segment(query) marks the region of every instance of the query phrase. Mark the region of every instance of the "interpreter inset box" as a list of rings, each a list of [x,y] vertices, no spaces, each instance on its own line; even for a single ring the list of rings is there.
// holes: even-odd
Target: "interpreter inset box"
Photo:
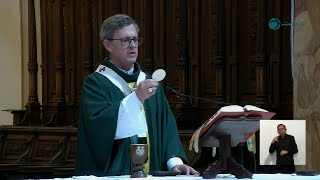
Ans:
[[[292,135],[297,146],[298,153],[293,154],[294,165],[306,165],[306,120],[261,120],[260,123],[260,165],[276,165],[277,157],[276,150],[272,153],[268,152],[273,141],[278,145],[279,153],[279,159],[283,159],[284,156],[288,156],[286,154],[293,151],[292,144]],[[279,134],[284,132],[284,130],[286,134],[291,135],[286,137]]]

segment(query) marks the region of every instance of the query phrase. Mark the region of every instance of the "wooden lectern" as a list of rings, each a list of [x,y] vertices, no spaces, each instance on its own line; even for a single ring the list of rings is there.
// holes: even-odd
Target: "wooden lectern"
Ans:
[[[236,162],[233,158],[231,154],[231,147],[237,146],[240,142],[244,142],[250,137],[259,129],[260,125],[259,121],[263,117],[240,117],[225,117],[213,123],[211,127],[199,138],[199,147],[220,147],[220,157],[219,161],[211,165],[203,172],[202,177],[205,179],[209,179],[214,178],[223,170],[225,170],[232,174],[237,178],[252,178],[252,174],[241,165]]]
[[[273,112],[269,112],[265,110],[251,105],[247,105],[243,107],[236,105],[229,105],[221,108],[209,119],[200,127],[195,131],[190,141],[189,150],[194,149],[197,154],[199,147],[220,147],[220,158],[218,162],[213,164],[206,169],[203,173],[202,177],[206,179],[211,178],[215,178],[222,170],[226,170],[232,174],[237,178],[252,178],[252,174],[248,171],[241,165],[236,162],[232,157],[231,151],[231,147],[237,146],[240,142],[244,142],[248,140],[260,127],[260,119],[270,119],[276,114]]]

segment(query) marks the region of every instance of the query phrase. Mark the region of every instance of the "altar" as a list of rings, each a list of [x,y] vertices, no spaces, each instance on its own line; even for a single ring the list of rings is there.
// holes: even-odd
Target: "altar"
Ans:
[[[150,180],[148,179],[157,180],[195,180],[204,179],[200,176],[188,176],[184,175],[172,176],[164,176],[160,177],[150,176],[150,175],[146,178],[132,178],[131,179],[129,175],[126,175],[122,176],[110,176],[106,177],[86,176],[76,176],[69,178],[56,178],[53,180],[125,180],[129,179],[136,180]],[[294,174],[253,174],[252,179],[255,180],[307,180],[320,180],[320,175],[314,176],[301,176]],[[216,178],[213,179],[215,180],[236,180],[235,176],[230,174],[218,174]],[[247,179],[249,178],[244,178]]]

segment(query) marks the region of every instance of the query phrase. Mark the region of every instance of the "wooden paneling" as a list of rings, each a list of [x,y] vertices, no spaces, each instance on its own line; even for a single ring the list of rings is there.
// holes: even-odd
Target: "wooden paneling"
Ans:
[[[24,126],[1,126],[1,139],[2,143],[0,159],[1,159],[1,163],[9,164],[13,164],[42,165],[48,165],[74,166],[75,160],[76,147],[77,135],[77,128],[71,127],[58,128],[50,127]]]
[[[187,95],[206,98],[240,105],[251,104],[264,107],[277,113],[279,118],[292,118],[292,88],[285,87],[292,87],[292,82],[290,66],[289,29],[282,28],[278,31],[269,30],[267,23],[269,18],[278,17],[281,21],[290,18],[289,2],[248,0],[242,1],[223,0],[185,1],[179,0],[171,1],[137,1],[133,0],[127,1],[104,0],[78,1],[53,0],[41,2],[42,36],[42,57],[41,68],[43,76],[43,93],[42,106],[44,110],[42,124],[51,121],[48,125],[55,126],[71,125],[76,124],[82,83],[84,78],[93,71],[107,54],[100,43],[98,34],[101,22],[109,16],[116,13],[126,13],[133,17],[140,26],[140,35],[144,42],[139,48],[139,62],[147,73],[151,73],[158,68],[164,68],[167,72],[167,77],[162,83],[163,87],[170,86]],[[193,99],[177,98],[172,95],[168,94],[168,98],[177,117],[180,129],[194,129],[213,114],[221,105]],[[192,119],[185,115],[190,109],[198,118]],[[286,108],[282,108],[284,104]],[[186,119],[178,119],[182,117]]]
[[[23,179],[31,177],[33,178],[38,177],[56,177],[63,176],[69,177],[74,175],[75,160],[77,137],[77,128],[71,127],[49,127],[27,126],[1,126],[0,129],[0,179]]]

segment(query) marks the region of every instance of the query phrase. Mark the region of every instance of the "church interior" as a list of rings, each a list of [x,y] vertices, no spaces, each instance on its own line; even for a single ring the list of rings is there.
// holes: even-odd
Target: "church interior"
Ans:
[[[276,113],[272,119],[281,120],[306,120],[306,150],[305,165],[296,165],[296,171],[320,172],[320,0],[187,0],[52,0],[0,0],[0,84],[0,179],[72,177],[74,175],[81,90],[84,79],[96,69],[107,54],[99,39],[100,26],[104,19],[115,14],[127,14],[139,24],[142,43],[139,47],[138,61],[145,73],[150,74],[157,69],[165,69],[166,77],[161,83],[176,120],[180,137],[190,165],[201,173],[222,154],[212,155],[213,148],[203,147],[200,154],[189,150],[190,140],[194,132],[223,106],[230,104],[242,106],[251,105]],[[230,150],[234,159],[251,173],[277,173],[273,166],[260,165],[260,129],[251,136],[254,143],[250,149],[247,142],[241,142]],[[270,21],[273,17],[279,21],[278,27],[273,26]]]

